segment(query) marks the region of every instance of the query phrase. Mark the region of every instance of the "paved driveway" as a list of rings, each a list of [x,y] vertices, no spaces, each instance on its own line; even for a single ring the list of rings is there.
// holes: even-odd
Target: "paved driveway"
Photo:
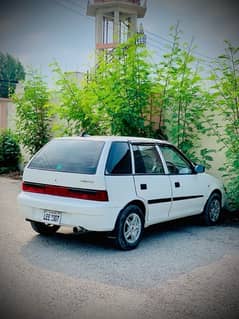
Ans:
[[[122,252],[115,249],[111,240],[92,234],[82,236],[72,234],[70,229],[63,228],[53,237],[44,238],[33,232],[29,224],[23,220],[17,209],[16,196],[20,189],[20,182],[5,178],[0,178],[0,281],[0,302],[1,318],[59,318],[97,318],[161,318],[204,318],[239,318],[239,223],[228,222],[216,227],[201,227],[194,218],[163,224],[146,231],[144,238],[138,249],[128,252]]]

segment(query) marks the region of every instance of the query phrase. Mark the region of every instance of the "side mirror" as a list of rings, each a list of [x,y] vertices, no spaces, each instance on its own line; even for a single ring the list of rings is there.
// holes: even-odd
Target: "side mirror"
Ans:
[[[205,172],[205,166],[201,165],[196,165],[194,168],[194,170],[196,174],[203,173]]]

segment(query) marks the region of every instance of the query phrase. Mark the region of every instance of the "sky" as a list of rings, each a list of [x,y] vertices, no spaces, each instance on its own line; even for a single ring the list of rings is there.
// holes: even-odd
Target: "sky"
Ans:
[[[0,52],[10,53],[21,61],[25,67],[30,66],[40,70],[51,82],[52,76],[49,66],[54,60],[58,61],[64,71],[86,71],[94,60],[95,34],[95,19],[86,15],[87,0],[6,0],[2,0],[0,6]],[[176,24],[178,20],[183,31],[183,40],[190,42],[193,37],[197,47],[196,51],[199,56],[214,57],[222,53],[224,49],[224,39],[230,40],[235,46],[239,46],[239,1],[231,0],[148,0],[146,16],[138,21],[143,23],[147,36],[147,44],[149,49],[155,52],[155,59],[163,52],[163,48],[167,43],[170,25]]]

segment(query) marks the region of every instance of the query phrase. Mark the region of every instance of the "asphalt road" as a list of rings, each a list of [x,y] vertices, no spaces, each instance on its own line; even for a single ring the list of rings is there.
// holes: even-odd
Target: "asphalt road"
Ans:
[[[116,251],[112,241],[94,234],[89,234],[85,236],[72,234],[71,230],[63,228],[53,237],[44,238],[33,232],[30,226],[19,213],[17,208],[16,197],[20,189],[20,182],[2,177],[0,182],[0,318],[49,319],[76,318],[80,319],[91,318],[100,319],[107,318],[149,318],[156,319],[193,318],[212,319],[239,318],[239,221],[227,221],[216,227],[203,227],[193,218],[159,225],[146,231],[144,238],[138,249],[128,252]]]

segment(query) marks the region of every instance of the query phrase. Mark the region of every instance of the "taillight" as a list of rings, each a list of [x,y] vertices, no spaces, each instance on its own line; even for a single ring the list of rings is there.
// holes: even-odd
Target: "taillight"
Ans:
[[[49,185],[33,183],[26,182],[22,182],[22,190],[26,192],[38,193],[43,194],[59,196],[68,197],[87,200],[102,201],[108,201],[108,195],[107,191],[103,190],[90,190],[86,189],[70,188],[62,186]]]
[[[40,184],[26,183],[23,182],[22,185],[22,190],[26,192],[40,193],[44,193],[44,185]]]

